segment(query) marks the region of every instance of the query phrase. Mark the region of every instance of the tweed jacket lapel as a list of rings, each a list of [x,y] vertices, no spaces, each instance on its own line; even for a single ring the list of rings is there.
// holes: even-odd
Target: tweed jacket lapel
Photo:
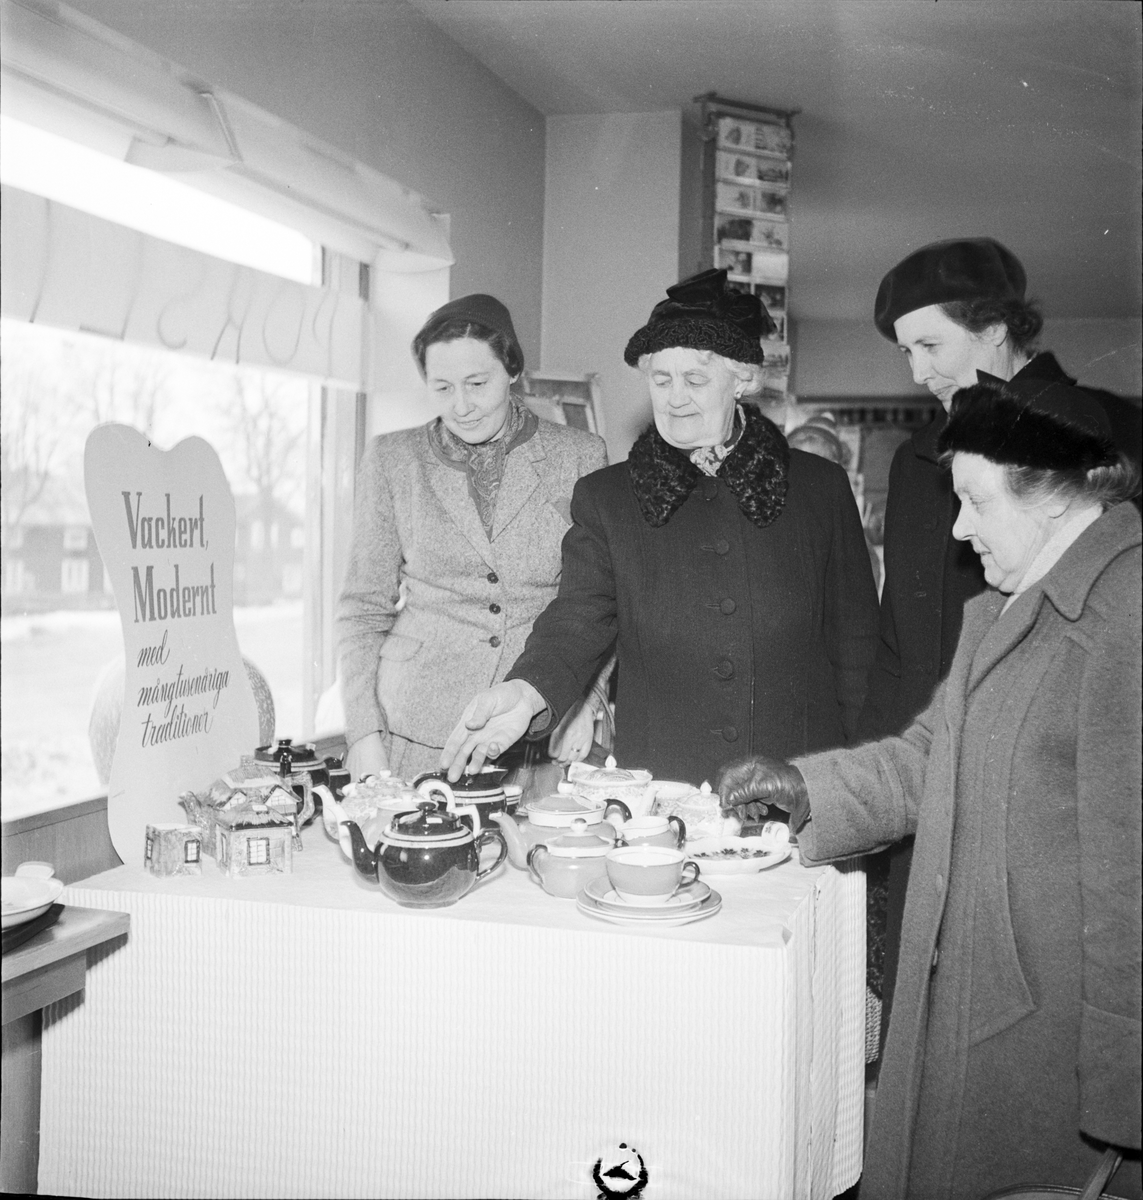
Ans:
[[[496,541],[520,512],[541,483],[541,473],[544,468],[546,454],[541,441],[541,435],[539,431],[506,457],[504,474],[497,497],[493,523],[492,542]]]
[[[454,524],[480,557],[490,566],[495,566],[491,547],[478,513],[469,493],[465,472],[457,469],[442,461],[435,453],[425,436],[422,450],[425,475],[433,493],[440,502],[447,519]],[[509,463],[513,456],[508,455]]]

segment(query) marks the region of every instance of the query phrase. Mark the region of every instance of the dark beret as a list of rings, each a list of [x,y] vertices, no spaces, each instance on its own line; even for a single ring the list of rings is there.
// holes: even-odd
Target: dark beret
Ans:
[[[895,340],[894,321],[913,310],[947,302],[979,300],[1024,300],[1026,277],[1022,263],[1005,247],[989,237],[951,240],[929,244],[915,251],[900,262],[882,280],[876,297],[874,320],[878,331],[888,339]]]
[[[655,305],[647,323],[632,336],[625,349],[624,358],[628,365],[635,366],[643,355],[674,347],[708,350],[735,361],[760,365],[764,359],[760,339],[776,328],[759,297],[728,288],[726,269],[709,269],[669,287],[666,299]]]
[[[517,337],[509,310],[501,301],[488,294],[472,294],[448,302],[430,314],[413,341],[414,354],[421,362],[424,350],[437,339],[435,335],[447,325],[459,321],[481,326],[490,331],[502,334],[514,350],[521,368],[524,362],[524,356]]]

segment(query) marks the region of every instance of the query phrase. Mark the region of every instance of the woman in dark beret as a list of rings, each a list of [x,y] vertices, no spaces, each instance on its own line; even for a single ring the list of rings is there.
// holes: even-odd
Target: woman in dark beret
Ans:
[[[965,603],[986,589],[985,572],[970,546],[951,535],[958,507],[949,476],[938,464],[938,443],[953,393],[983,380],[1074,385],[1052,354],[1035,350],[1043,322],[1037,305],[1026,297],[1026,274],[1021,262],[1009,249],[989,237],[940,241],[913,251],[883,277],[876,297],[874,319],[880,334],[896,343],[909,362],[914,379],[939,399],[944,411],[900,446],[892,461],[884,526],[884,568],[878,646],[858,734],[868,739],[900,732],[927,705],[939,681],[948,674],[958,642]],[[870,946],[884,945],[883,1005],[886,1022],[890,1012],[911,845],[907,840],[869,863],[871,907],[877,911],[870,928]],[[1117,419],[1113,434],[1119,448],[1138,460],[1138,411],[1106,393],[1088,395]]]
[[[1114,447],[1105,411],[1083,390],[1060,382],[1026,379],[982,382],[957,393],[937,447],[961,506],[952,535],[980,558],[987,590],[968,604],[952,668],[930,703],[900,735],[787,763],[755,757],[729,769],[719,783],[723,804],[749,813],[758,801],[788,808],[804,862],[823,862],[858,855],[915,834],[894,1000],[861,1183],[862,1200],[978,1200],[1000,1188],[1036,1182],[1077,1188],[1087,1180],[1108,1144],[1136,1157],[1116,1178],[1114,1193],[1137,1196],[1140,1125],[1140,883],[1141,525],[1135,506],[1138,472]]]
[[[426,425],[373,438],[359,468],[349,565],[338,608],[340,676],[347,723],[348,765],[354,777],[387,769],[407,778],[436,768],[444,742],[471,692],[501,679],[522,648],[537,614],[555,593],[572,489],[578,478],[606,464],[604,442],[593,434],[538,419],[511,392],[525,362],[508,309],[493,296],[474,294],[450,302],[432,313],[413,341],[413,353],[439,415]],[[584,697],[591,680],[568,707],[573,710],[554,749],[558,757],[582,758],[591,746],[592,709],[607,697]]]
[[[789,449],[781,432],[748,400],[761,389],[762,345],[770,321],[759,299],[729,290],[725,271],[707,271],[672,287],[626,346],[625,361],[642,372],[648,388],[654,422],[637,440],[627,460],[581,480],[575,488],[558,595],[541,615],[505,682],[475,698],[449,739],[441,762],[455,775],[506,749],[530,728],[534,736],[560,718],[615,647],[618,651],[615,753],[621,764],[696,784],[715,777],[722,763],[745,752],[842,745],[852,736],[862,704],[876,625],[876,596],[859,517],[844,470],[814,455]]]

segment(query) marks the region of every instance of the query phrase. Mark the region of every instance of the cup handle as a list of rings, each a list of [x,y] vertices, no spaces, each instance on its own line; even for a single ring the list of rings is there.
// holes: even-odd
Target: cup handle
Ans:
[[[478,882],[496,870],[507,857],[507,846],[503,834],[498,830],[485,829],[476,839],[478,858],[478,864],[480,847],[495,842],[499,845],[499,851],[495,862],[485,868],[478,869],[475,877]]]
[[[671,815],[668,819],[668,824],[676,830],[676,846],[681,849],[685,842],[687,834],[685,822],[679,817],[675,815]]]
[[[534,860],[540,850],[546,855],[549,853],[548,848],[544,843],[537,843],[531,847],[528,851],[526,859],[526,864],[529,874],[534,880],[538,884],[542,887],[543,883]]]
[[[698,863],[693,860],[686,860],[683,865],[679,888],[683,888],[692,884],[698,880],[700,875],[700,868]],[[693,874],[687,879],[687,873],[689,868],[693,868]]]

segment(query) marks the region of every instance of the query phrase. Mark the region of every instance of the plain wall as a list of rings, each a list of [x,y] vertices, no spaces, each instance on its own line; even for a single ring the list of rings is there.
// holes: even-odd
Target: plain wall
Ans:
[[[477,291],[494,293],[508,305],[529,363],[539,362],[544,186],[544,117],[404,0],[380,0],[336,7],[299,0],[72,0],[70,6],[189,70],[335,146],[421,194],[450,215],[455,264],[450,278],[453,297]]]
[[[925,395],[926,391],[913,383],[904,356],[868,322],[794,321],[793,325],[793,389],[800,401],[826,397],[855,396],[859,397]],[[1046,320],[1040,340],[1042,348],[1054,352],[1062,367],[1081,383],[1132,398],[1143,396],[1143,373],[1141,353],[1143,326],[1139,321],[1100,319]],[[792,255],[792,276],[796,283],[796,255]]]
[[[547,142],[544,238],[542,369],[555,372],[597,372],[602,379],[602,431],[613,463],[625,457],[635,437],[650,419],[650,405],[641,376],[623,363],[623,348],[679,274],[681,111],[656,112],[550,116],[547,120]]]

